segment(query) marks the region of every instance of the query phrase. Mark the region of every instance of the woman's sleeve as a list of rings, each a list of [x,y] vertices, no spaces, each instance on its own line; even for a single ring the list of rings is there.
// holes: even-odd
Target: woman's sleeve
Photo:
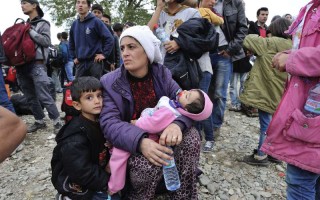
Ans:
[[[259,36],[259,35],[254,34],[250,34],[245,37],[243,44],[244,47],[253,53],[259,56],[267,52],[266,47],[266,39]]]
[[[297,50],[293,50],[289,55],[289,57],[286,63],[286,71],[292,75],[298,76],[311,77],[320,77],[320,56],[319,58],[320,52],[320,45],[316,47],[304,47]]]
[[[103,106],[102,111],[100,115],[100,125],[102,129],[104,135],[106,139],[110,141],[114,146],[118,148],[129,152],[133,154],[137,152],[138,145],[140,140],[146,132],[138,127],[133,125],[121,118],[121,114],[116,102],[115,98],[108,92],[114,89],[110,86],[113,84],[108,81],[104,81],[104,80],[112,77],[108,76],[102,78],[103,92]],[[124,105],[126,102],[121,103]],[[118,104],[122,102],[117,102]],[[129,111],[126,112],[129,113]]]

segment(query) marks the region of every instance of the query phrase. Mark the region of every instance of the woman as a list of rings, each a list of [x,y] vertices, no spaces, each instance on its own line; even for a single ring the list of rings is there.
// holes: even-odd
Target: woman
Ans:
[[[245,82],[243,91],[240,95],[240,99],[242,103],[248,106],[251,106],[258,109],[260,128],[260,135],[258,147],[252,155],[244,157],[242,161],[252,165],[264,166],[270,164],[266,154],[260,150],[262,144],[265,139],[268,126],[271,120],[272,115],[275,111],[281,99],[284,89],[285,82],[288,74],[284,72],[279,72],[271,67],[272,65],[272,59],[275,54],[282,51],[288,50],[292,48],[292,44],[291,35],[284,33],[290,26],[290,21],[284,18],[280,18],[270,24],[268,28],[272,37],[264,38],[254,34],[249,34],[245,39],[243,45],[244,47],[256,55],[256,60],[252,69],[249,73],[248,79]]]
[[[285,51],[275,55],[272,62],[273,67],[281,71],[285,71],[290,74],[290,78],[287,83],[285,92],[269,126],[267,133],[267,137],[262,147],[262,151],[270,155],[288,163],[286,172],[287,192],[287,199],[291,200],[306,199],[315,200],[315,188],[316,182],[320,175],[320,117],[308,118],[303,114],[303,108],[308,96],[309,89],[317,84],[320,79],[320,34],[319,30],[320,24],[320,0],[313,0],[301,9],[299,15],[290,27],[288,32],[293,36],[293,47],[291,51]]]
[[[136,126],[130,124],[130,120],[138,119],[143,109],[155,106],[159,99],[163,96],[174,98],[179,87],[173,79],[169,70],[157,63],[161,61],[160,42],[153,34],[147,26],[136,26],[125,30],[120,37],[120,43],[124,64],[118,69],[102,77],[101,81],[104,89],[104,105],[101,113],[100,122],[105,136],[115,147],[129,152],[132,154],[128,161],[127,171],[128,177],[127,184],[129,189],[125,193],[128,199],[153,199],[157,188],[163,176],[162,171],[162,165],[166,164],[165,160],[174,157],[180,176],[181,184],[181,188],[175,192],[170,193],[171,199],[197,199],[196,176],[195,170],[198,164],[199,157],[200,141],[199,135],[195,128],[191,128],[191,120],[183,116],[179,117],[162,132],[158,143],[148,138],[146,132]],[[165,146],[174,146],[173,152]]]

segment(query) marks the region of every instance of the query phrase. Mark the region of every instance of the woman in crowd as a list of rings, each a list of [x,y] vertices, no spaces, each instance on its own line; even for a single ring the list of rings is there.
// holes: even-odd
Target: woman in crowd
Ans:
[[[163,177],[162,170],[162,165],[166,164],[165,160],[174,157],[179,172],[181,183],[181,187],[176,191],[169,194],[171,199],[197,199],[196,176],[195,170],[198,164],[200,148],[200,139],[197,130],[191,126],[192,121],[184,116],[179,117],[164,130],[161,135],[158,143],[148,138],[146,132],[134,125],[130,124],[130,120],[135,120],[139,118],[142,110],[148,107],[154,107],[162,96],[167,96],[170,98],[174,98],[179,87],[173,79],[169,70],[157,62],[161,62],[160,42],[153,34],[151,30],[146,26],[136,26],[127,29],[123,32],[120,38],[120,43],[124,64],[118,69],[104,76],[101,80],[104,90],[104,105],[100,116],[100,122],[106,138],[117,148],[130,152],[132,156],[128,159],[127,174],[127,190],[125,193],[127,199],[154,199],[158,186],[161,185]],[[173,146],[173,151],[166,147],[167,146]]]
[[[287,199],[292,200],[308,199],[312,200],[315,199],[315,189],[316,182],[320,175],[320,116],[309,118],[303,114],[304,106],[307,99],[309,90],[320,81],[320,22],[320,0],[313,0],[301,9],[299,15],[289,28],[288,33],[292,35],[293,41],[293,46],[292,50],[279,53],[274,56],[272,63],[273,67],[281,71],[285,71],[291,75],[286,86],[285,92],[269,126],[266,139],[261,150],[274,157],[288,163],[286,172],[287,192]]]

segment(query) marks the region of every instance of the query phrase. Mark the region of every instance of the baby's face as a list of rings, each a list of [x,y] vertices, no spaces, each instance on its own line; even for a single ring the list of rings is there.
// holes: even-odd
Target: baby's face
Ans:
[[[187,105],[193,102],[198,99],[200,99],[200,96],[199,91],[195,90],[186,90],[182,91],[179,95],[179,99],[178,100],[182,107],[185,108],[186,106]]]

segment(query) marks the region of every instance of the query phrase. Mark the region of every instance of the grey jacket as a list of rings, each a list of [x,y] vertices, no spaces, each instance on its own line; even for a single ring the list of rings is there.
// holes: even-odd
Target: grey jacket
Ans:
[[[49,50],[48,48],[51,43],[50,28],[50,23],[47,21],[39,17],[37,17],[32,20],[33,21],[28,20],[28,21],[31,25],[31,29],[29,32],[30,36],[35,43],[36,45],[36,60],[42,60],[46,61],[46,60],[48,57]]]
[[[224,0],[223,3],[223,13],[224,23],[221,27],[229,44],[227,50],[230,54],[232,56],[232,60],[235,61],[245,57],[245,54],[243,50],[242,45],[244,39],[248,32],[247,22],[246,20],[245,11],[242,3],[241,0]]]

